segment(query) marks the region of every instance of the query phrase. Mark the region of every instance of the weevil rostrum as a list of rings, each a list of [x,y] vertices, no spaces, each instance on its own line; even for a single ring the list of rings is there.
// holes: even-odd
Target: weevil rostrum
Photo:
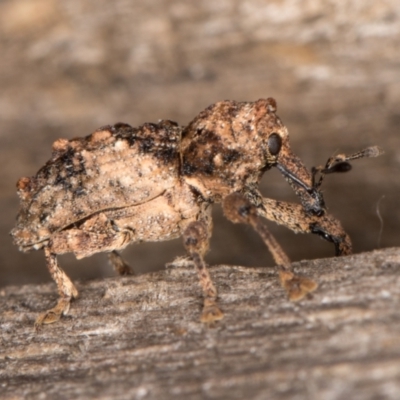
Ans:
[[[375,146],[350,156],[340,155],[330,158],[325,166],[308,170],[290,148],[288,131],[276,114],[276,101],[270,98],[251,102],[222,101],[208,107],[184,128],[169,120],[161,120],[157,124],[147,123],[137,128],[122,123],[103,127],[86,137],[69,140],[59,139],[53,145],[51,159],[31,178],[21,178],[16,184],[21,203],[16,226],[11,233],[15,243],[23,251],[43,249],[49,271],[57,285],[59,296],[56,306],[40,315],[35,322],[36,327],[54,322],[68,312],[71,300],[79,295],[77,289],[58,264],[57,254],[74,253],[78,259],[100,252],[110,252],[110,262],[120,274],[129,274],[130,269],[117,252],[132,243],[168,240],[182,236],[188,254],[197,270],[203,293],[202,322],[211,323],[224,317],[217,303],[217,291],[204,261],[212,228],[211,207],[213,203],[222,203],[225,216],[233,222],[249,223],[261,235],[279,268],[280,282],[291,300],[298,301],[318,286],[312,279],[296,275],[291,271],[289,259],[267,228],[266,219],[285,226],[296,232],[317,234],[334,244],[337,256],[351,253],[351,241],[338,220],[327,213],[320,187],[325,173],[347,171],[350,167],[349,161],[357,158],[378,156],[382,151]],[[301,201],[298,205],[262,197],[258,187],[262,174],[273,167],[277,167]]]

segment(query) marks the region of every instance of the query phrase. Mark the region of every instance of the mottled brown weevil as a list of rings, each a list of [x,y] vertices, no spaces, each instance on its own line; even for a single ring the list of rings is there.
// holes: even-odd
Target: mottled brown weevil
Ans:
[[[290,148],[288,131],[276,114],[276,101],[270,98],[251,102],[222,101],[210,106],[185,127],[167,120],[145,124],[135,129],[124,123],[102,127],[87,137],[68,140],[59,138],[53,145],[51,159],[31,178],[22,178],[16,183],[21,203],[16,226],[11,233],[20,250],[43,249],[49,271],[57,285],[60,298],[56,306],[40,315],[35,322],[36,327],[54,322],[68,312],[72,298],[77,297],[78,291],[57,262],[57,255],[72,252],[79,259],[100,252],[109,252],[111,262],[119,273],[126,274],[131,271],[117,251],[132,243],[144,241],[162,241],[182,236],[186,250],[198,272],[204,298],[201,321],[208,323],[221,319],[223,315],[217,304],[217,290],[211,279],[204,260],[211,234],[211,207],[213,203],[222,203],[225,216],[231,221],[251,224],[265,242],[279,267],[280,281],[291,300],[299,300],[317,287],[316,281],[296,275],[290,269],[290,260],[268,230],[265,219],[281,224],[296,232],[317,234],[334,244],[337,255],[350,254],[351,242],[338,220],[326,212],[323,196],[319,189],[325,174],[349,170],[352,159],[378,156],[382,151],[375,146],[350,156],[340,155],[330,158],[324,167],[314,168],[310,173]],[[301,204],[293,204],[262,197],[258,187],[262,175],[273,166],[280,171],[299,198]]]

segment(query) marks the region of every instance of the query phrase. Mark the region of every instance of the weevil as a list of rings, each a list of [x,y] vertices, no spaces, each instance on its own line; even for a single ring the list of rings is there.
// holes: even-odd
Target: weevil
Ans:
[[[276,114],[276,101],[268,98],[252,102],[223,101],[209,106],[184,127],[168,120],[145,124],[136,128],[124,123],[103,127],[86,137],[69,140],[59,139],[53,145],[51,158],[33,177],[20,179],[17,183],[17,190],[21,203],[16,226],[11,233],[14,241],[22,251],[43,249],[49,271],[58,288],[59,300],[55,306],[38,317],[34,326],[52,323],[68,312],[71,300],[79,295],[77,289],[59,265],[57,255],[71,252],[79,259],[100,252],[108,252],[112,264],[121,275],[132,272],[118,252],[129,244],[145,241],[159,241],[182,237],[187,252],[198,273],[203,293],[202,323],[212,323],[224,317],[217,301],[217,290],[206,267],[204,256],[207,251],[212,228],[211,211],[213,203],[221,203],[226,217],[233,222],[250,224],[261,236],[279,267],[280,282],[291,300],[299,300],[317,288],[317,283],[309,278],[295,275],[290,267],[290,260],[269,231],[265,220],[271,220],[296,232],[317,234],[334,244],[337,256],[351,253],[351,241],[338,220],[327,213],[320,187],[324,176],[329,173],[348,171],[352,159],[378,156],[382,151],[375,146],[349,156],[341,155],[330,158],[326,165],[309,171],[290,148],[288,130]],[[264,173],[272,167],[279,169],[300,200],[298,204],[279,201],[263,197],[259,190],[259,182]]]

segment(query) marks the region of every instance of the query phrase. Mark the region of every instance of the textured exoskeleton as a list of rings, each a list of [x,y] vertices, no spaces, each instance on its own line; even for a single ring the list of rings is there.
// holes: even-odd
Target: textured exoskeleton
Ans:
[[[137,128],[122,123],[103,127],[87,137],[69,140],[59,139],[53,145],[52,157],[33,178],[20,178],[17,184],[21,205],[16,226],[11,233],[20,250],[43,249],[50,272],[58,287],[60,298],[55,307],[39,316],[36,326],[56,321],[69,310],[70,301],[79,293],[59,266],[55,255],[72,252],[80,259],[98,252],[110,252],[110,261],[121,274],[130,273],[129,269],[117,252],[129,244],[144,241],[161,241],[183,236],[185,246],[198,271],[204,295],[203,322],[211,322],[222,318],[223,314],[216,303],[217,293],[203,260],[211,233],[211,204],[221,202],[226,216],[232,221],[249,223],[258,231],[271,251],[280,269],[280,280],[292,300],[297,300],[316,288],[316,283],[310,279],[294,275],[290,270],[290,261],[269,232],[262,217],[286,226],[295,232],[316,233],[334,243],[338,255],[351,253],[351,242],[338,221],[326,212],[322,195],[315,180],[315,174],[348,170],[348,160],[364,156],[375,156],[380,152],[375,148],[348,157],[343,155],[329,160],[326,166],[310,173],[290,149],[288,131],[276,114],[276,103],[272,98],[250,102],[223,101],[215,104],[202,111],[186,128],[167,120],[154,124],[149,123]],[[300,204],[287,203],[261,197],[258,187],[261,177],[271,166],[279,169],[300,199]]]

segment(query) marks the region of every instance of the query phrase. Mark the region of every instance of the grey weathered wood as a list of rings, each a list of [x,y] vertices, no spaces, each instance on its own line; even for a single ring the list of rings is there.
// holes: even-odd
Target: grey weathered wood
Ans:
[[[183,263],[160,272],[124,278],[113,278],[76,284],[81,295],[72,305],[69,316],[35,334],[32,323],[39,312],[51,306],[56,299],[55,284],[5,287],[1,292],[0,395],[2,399],[40,398],[75,399],[99,398],[106,399],[200,399],[205,398],[228,399],[398,399],[400,395],[400,249],[388,249],[352,256],[294,263],[297,271],[317,279],[320,285],[313,297],[296,304],[287,301],[278,283],[276,270],[272,267],[248,268],[233,266],[216,266],[211,268],[211,273],[219,289],[221,307],[225,313],[225,319],[213,327],[205,327],[199,323],[201,300],[196,274],[190,265]]]

